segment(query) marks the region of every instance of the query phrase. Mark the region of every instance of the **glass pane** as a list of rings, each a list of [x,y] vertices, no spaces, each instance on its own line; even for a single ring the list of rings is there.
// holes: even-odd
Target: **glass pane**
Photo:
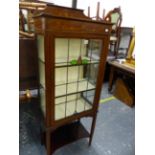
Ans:
[[[45,58],[44,60],[44,36],[38,35],[37,38],[38,54],[38,56],[40,60],[44,62]]]
[[[82,93],[76,93],[76,94],[64,96],[65,97],[60,97],[55,99],[55,119],[58,120],[75,114],[82,112],[86,110],[90,110],[92,108],[92,104],[91,104],[83,97]]]
[[[38,53],[39,69],[39,75],[40,91],[40,96],[41,108],[44,115],[46,115],[46,111],[45,96],[45,66],[44,51],[44,37],[40,35],[38,35],[37,38]]]
[[[102,44],[101,40],[93,39],[86,39],[56,38],[55,41],[55,120],[66,118],[66,117],[92,109],[94,98],[96,88],[96,84],[98,71],[98,67],[100,59]]]

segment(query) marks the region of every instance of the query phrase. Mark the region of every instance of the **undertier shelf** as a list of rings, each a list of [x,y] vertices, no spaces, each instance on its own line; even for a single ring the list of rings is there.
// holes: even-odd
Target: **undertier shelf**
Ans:
[[[56,85],[55,89],[55,93],[56,97],[59,97],[67,95],[81,92],[85,91],[94,90],[95,88],[95,86],[87,80],[81,80],[77,82],[74,82],[66,84]]]
[[[76,100],[70,100],[67,102],[65,102],[58,104],[55,105],[55,120],[63,119],[64,118],[78,113],[83,112],[87,110],[90,110],[92,107],[93,106],[81,97]]]
[[[89,138],[90,136],[90,134],[88,132],[81,123],[77,121],[78,122],[74,122],[61,127],[57,129],[53,132],[51,134],[51,146],[52,150],[51,154],[52,153],[59,148],[67,144],[69,144],[73,142],[82,138]],[[42,142],[46,147],[45,140],[45,133],[43,133],[42,138]]]

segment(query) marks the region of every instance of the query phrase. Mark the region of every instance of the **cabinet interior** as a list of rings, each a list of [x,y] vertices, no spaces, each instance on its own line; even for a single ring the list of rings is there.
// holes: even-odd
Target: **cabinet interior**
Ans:
[[[99,61],[100,61],[101,44],[101,40],[91,39],[64,38],[55,38],[55,95],[55,112],[54,117],[55,115],[55,120],[59,120],[78,113],[86,111],[92,109],[95,92]],[[41,89],[40,91],[41,103],[41,107],[44,115],[46,115],[45,96],[45,92],[46,88],[45,83],[45,67],[44,44],[44,37],[38,34],[38,49],[39,53],[38,57],[39,61],[39,73]]]

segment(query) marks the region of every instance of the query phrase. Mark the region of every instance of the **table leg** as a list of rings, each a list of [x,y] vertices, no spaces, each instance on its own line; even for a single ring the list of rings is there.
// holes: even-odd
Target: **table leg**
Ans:
[[[112,89],[114,76],[114,67],[111,66],[110,69],[109,84],[109,86],[108,90],[111,91]]]

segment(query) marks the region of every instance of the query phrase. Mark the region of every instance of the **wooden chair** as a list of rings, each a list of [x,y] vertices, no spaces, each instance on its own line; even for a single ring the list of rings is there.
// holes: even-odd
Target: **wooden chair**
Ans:
[[[112,29],[112,33],[110,39],[110,50],[112,53],[112,47],[114,47],[113,53],[116,58],[117,58],[118,51],[120,39],[120,29],[122,21],[122,17],[121,8],[119,7],[117,8],[112,9],[114,10],[109,11],[105,18],[104,19],[105,22],[108,22],[113,23]]]
[[[89,16],[92,20],[103,21],[104,21],[105,9],[103,9],[103,13],[101,18],[99,15],[100,9],[100,2],[97,3],[96,16],[92,17],[90,17],[90,5],[88,8],[88,18]]]
[[[42,2],[43,3],[35,2],[35,0],[30,0],[28,1],[20,1],[19,4],[19,31],[20,37],[34,38],[32,37],[36,36],[34,34],[34,23],[33,16],[36,12],[39,13],[43,12],[46,8],[46,4]],[[25,11],[25,15],[23,14],[23,10]]]

